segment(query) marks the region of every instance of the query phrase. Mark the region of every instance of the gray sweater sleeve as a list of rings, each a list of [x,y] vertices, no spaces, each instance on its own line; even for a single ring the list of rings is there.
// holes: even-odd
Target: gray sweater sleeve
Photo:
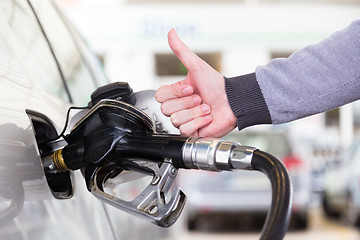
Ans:
[[[226,91],[230,105],[238,121],[238,128],[241,129],[245,127],[261,123],[268,123],[277,124],[287,122],[332,109],[353,101],[360,99],[360,20],[357,20],[345,29],[334,34],[320,42],[297,51],[288,58],[275,59],[265,66],[257,66],[255,73],[232,78],[225,78]]]

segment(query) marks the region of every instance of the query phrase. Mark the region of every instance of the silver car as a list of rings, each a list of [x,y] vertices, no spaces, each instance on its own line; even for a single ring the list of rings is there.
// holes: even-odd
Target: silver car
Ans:
[[[357,138],[347,150],[342,154],[341,158],[336,161],[333,161],[328,167],[325,174],[324,181],[323,206],[325,214],[329,217],[339,218],[352,225],[359,227],[360,225],[360,138]]]
[[[258,172],[240,170],[237,172],[228,172],[212,173],[191,171],[190,173],[184,172],[181,178],[181,186],[188,195],[187,216],[189,229],[202,229],[215,230],[216,227],[223,228],[247,228],[262,225],[269,208],[271,200],[271,188],[270,183],[266,176]],[[283,161],[288,170],[291,177],[294,189],[294,195],[292,219],[290,227],[301,229],[306,229],[308,225],[308,209],[310,202],[311,195],[310,180],[310,170],[307,166],[306,161],[296,153],[295,148],[285,132],[281,131],[268,130],[264,131],[254,131],[244,130],[240,132],[233,132],[223,138],[226,140],[233,141],[249,146],[253,146],[270,153]]]

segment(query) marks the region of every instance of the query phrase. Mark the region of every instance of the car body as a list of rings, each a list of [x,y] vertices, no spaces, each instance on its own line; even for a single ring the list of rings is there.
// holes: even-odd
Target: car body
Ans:
[[[208,220],[213,219],[216,225],[223,223],[228,226],[238,222],[237,228],[248,227],[263,223],[265,217],[271,202],[271,188],[270,183],[266,176],[260,172],[239,170],[240,171],[215,173],[197,172],[195,171],[191,172],[191,176],[184,173],[181,178],[182,186],[188,195],[188,221],[190,229],[206,227]],[[226,140],[238,142],[243,145],[252,146],[272,154],[282,160],[287,167],[291,177],[294,189],[294,197],[292,219],[292,225],[299,229],[306,229],[308,221],[307,218],[311,192],[310,183],[310,171],[305,161],[300,159],[299,155],[296,154],[295,149],[287,134],[283,131],[269,130],[244,130],[240,132],[233,132],[223,138]],[[224,218],[228,217],[233,220],[225,221]],[[216,228],[211,225],[211,229]]]
[[[341,218],[348,223],[360,227],[360,138],[356,138],[348,149],[344,151],[340,158],[336,161],[333,161],[327,168],[324,179],[323,206],[324,211],[327,216]]]
[[[160,239],[168,233],[152,225],[104,204],[89,193],[80,171],[64,174],[61,181],[50,181],[44,172],[41,157],[47,146],[43,138],[56,138],[64,127],[68,108],[72,105],[79,106],[86,106],[90,98],[90,94],[98,87],[108,82],[99,63],[67,19],[52,1],[42,0],[5,0],[0,2],[0,134],[0,239],[17,240],[27,239],[31,240],[54,239]],[[129,186],[130,191],[138,191],[134,185]],[[62,142],[54,142],[54,147]]]

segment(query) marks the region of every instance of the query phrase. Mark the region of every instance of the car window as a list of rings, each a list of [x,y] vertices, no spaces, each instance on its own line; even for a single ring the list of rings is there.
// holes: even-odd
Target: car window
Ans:
[[[29,1],[17,0],[5,0],[0,2],[0,10],[2,15],[6,20],[9,26],[16,49],[22,60],[27,73],[31,75],[34,82],[36,84],[45,91],[77,105],[84,105],[88,103],[91,93],[100,85],[108,83],[106,77],[102,74],[102,70],[89,68],[90,60],[86,63],[83,57],[69,30],[50,1],[36,0]],[[81,49],[88,59],[92,55],[88,52],[85,53],[86,47],[82,45]],[[81,45],[81,39],[77,36],[77,43]],[[38,19],[42,23],[39,25]],[[94,65],[93,58],[91,64]],[[98,65],[93,68],[99,68]]]
[[[64,86],[55,61],[47,43],[43,36],[41,29],[38,24],[32,10],[27,1],[19,0],[4,0],[0,2],[0,10],[3,18],[7,20],[8,25],[12,33],[13,41],[17,51],[20,56],[26,70],[40,86],[48,92],[61,98],[68,101],[69,97]]]
[[[96,89],[97,85],[87,65],[84,61],[80,52],[63,20],[62,20],[54,6],[49,1],[39,0],[30,0],[31,3],[39,19],[59,63],[72,99],[74,104],[82,105],[87,104],[90,99],[91,93]]]

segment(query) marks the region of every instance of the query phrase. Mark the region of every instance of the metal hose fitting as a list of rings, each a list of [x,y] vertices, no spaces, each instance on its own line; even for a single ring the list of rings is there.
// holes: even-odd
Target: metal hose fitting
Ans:
[[[253,153],[256,149],[252,147],[243,146],[238,143],[233,142],[229,142],[219,139],[205,138],[190,137],[186,141],[183,147],[182,152],[182,156],[185,167],[191,169],[198,169],[214,171],[220,171],[225,170],[229,171],[235,169],[252,169],[251,165],[251,161]]]

